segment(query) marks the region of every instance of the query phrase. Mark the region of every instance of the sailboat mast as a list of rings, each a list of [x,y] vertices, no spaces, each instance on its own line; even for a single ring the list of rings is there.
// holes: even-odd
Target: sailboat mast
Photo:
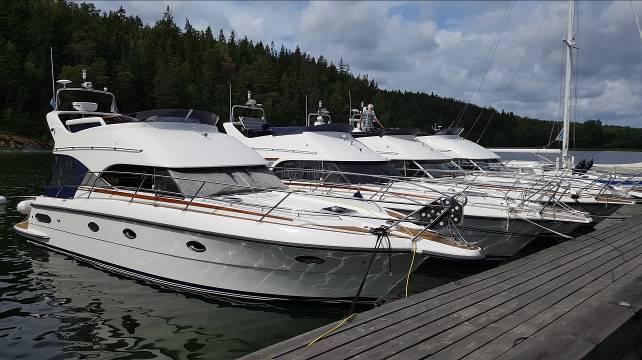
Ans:
[[[574,7],[574,0],[569,0],[567,37],[564,41],[566,49],[565,79],[564,90],[563,122],[562,145],[562,168],[571,168],[573,165],[571,159],[568,154],[570,129],[571,92],[572,68],[572,50],[575,46],[575,37],[573,33]]]

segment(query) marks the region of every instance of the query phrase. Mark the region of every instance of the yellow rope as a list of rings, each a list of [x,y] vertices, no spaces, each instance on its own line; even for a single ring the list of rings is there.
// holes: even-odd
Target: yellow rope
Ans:
[[[358,314],[354,313],[348,316],[344,319],[338,324],[334,327],[326,332],[322,334],[310,342],[307,346],[309,346],[322,339],[326,337],[343,325],[346,322],[350,320]]]
[[[410,277],[414,264],[414,260],[416,252],[416,241],[413,241],[412,244],[413,244],[412,251],[412,256],[411,261],[406,280],[405,295],[406,299],[408,297],[409,281]]]

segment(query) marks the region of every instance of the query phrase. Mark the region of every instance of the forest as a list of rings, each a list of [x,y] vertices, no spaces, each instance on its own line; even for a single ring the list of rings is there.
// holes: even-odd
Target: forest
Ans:
[[[35,0],[31,1],[3,1],[0,6],[0,134],[13,134],[42,139],[49,138],[44,115],[51,110],[49,103],[52,95],[50,51],[52,47],[55,78],[72,80],[77,86],[81,79],[81,69],[87,70],[89,80],[98,88],[107,87],[117,95],[119,111],[126,113],[155,108],[194,108],[213,112],[227,120],[230,85],[234,104],[244,102],[248,90],[252,91],[256,100],[263,105],[270,122],[274,124],[303,124],[308,96],[308,109],[314,109],[320,99],[331,112],[335,122],[346,122],[349,114],[349,92],[355,108],[362,101],[375,104],[378,116],[387,127],[413,127],[428,131],[436,125],[446,127],[454,122],[465,129],[463,135],[488,147],[527,147],[560,146],[554,140],[560,128],[559,122],[529,118],[500,110],[468,104],[459,99],[441,97],[433,93],[381,89],[367,74],[354,74],[346,60],[310,56],[298,47],[291,49],[237,37],[234,32],[228,33],[208,27],[202,30],[196,29],[187,21],[180,27],[168,7],[161,18],[153,24],[146,24],[137,16],[122,10],[105,12],[90,4],[59,0]],[[642,129],[604,125],[601,120],[591,119],[573,125],[571,145],[580,148],[642,148]]]

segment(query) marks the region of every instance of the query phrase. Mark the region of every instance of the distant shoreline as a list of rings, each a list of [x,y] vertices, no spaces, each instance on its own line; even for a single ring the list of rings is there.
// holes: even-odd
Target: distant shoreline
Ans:
[[[12,134],[0,134],[0,151],[5,152],[45,152],[53,150],[53,142],[50,140],[45,140],[31,137]]]

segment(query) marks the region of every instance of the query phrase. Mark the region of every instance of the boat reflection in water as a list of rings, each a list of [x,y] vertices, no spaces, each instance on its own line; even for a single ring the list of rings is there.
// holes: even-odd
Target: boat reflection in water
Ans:
[[[290,337],[333,321],[345,315],[345,308],[300,304],[278,305],[261,302],[232,301],[228,298],[205,298],[177,292],[149,283],[131,280],[83,266],[61,255],[33,247],[22,259],[34,259],[21,264],[12,291],[3,291],[3,304],[12,310],[2,316],[3,329],[0,333],[8,336],[0,338],[4,358],[52,358],[60,356],[107,358],[120,357],[143,358],[173,358],[204,357],[220,359],[232,359]]]

